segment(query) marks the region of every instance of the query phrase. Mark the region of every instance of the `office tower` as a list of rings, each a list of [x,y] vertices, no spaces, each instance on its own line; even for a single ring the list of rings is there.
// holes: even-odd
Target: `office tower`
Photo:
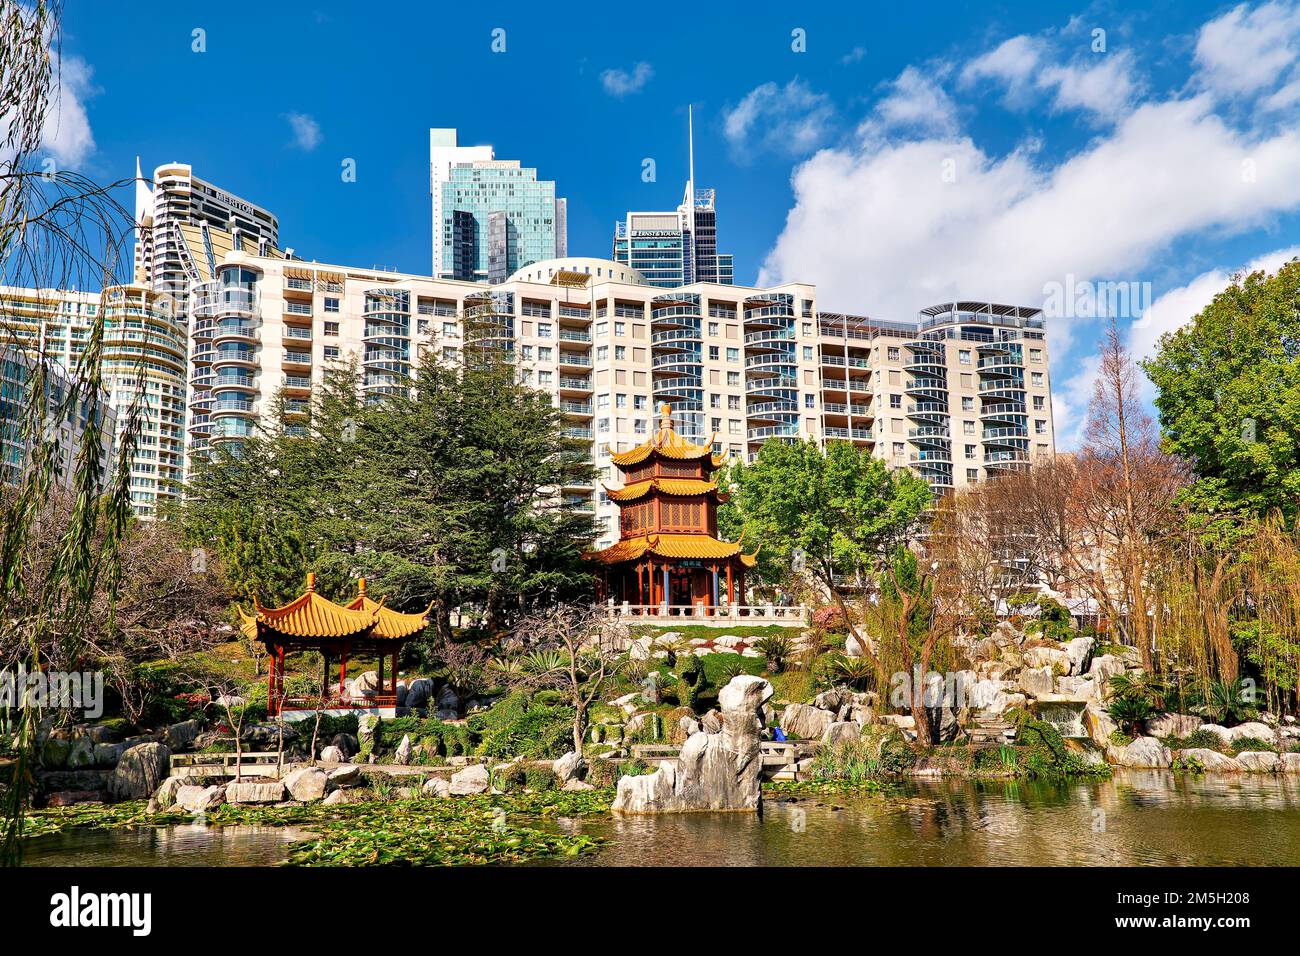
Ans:
[[[433,222],[433,275],[438,278],[495,283],[530,263],[567,255],[567,201],[556,196],[555,181],[538,180],[536,168],[522,167],[518,160],[496,160],[492,146],[458,147],[456,129],[430,129],[430,182]]]
[[[693,148],[693,115],[688,109],[688,178],[682,203],[675,211],[631,212],[615,225],[612,259],[637,269],[650,284],[670,288],[701,282],[729,285],[734,283],[734,263],[732,255],[717,253],[717,215],[714,189],[697,189],[695,182]]]
[[[0,287],[0,346],[27,356],[43,356],[55,364],[64,376],[75,374],[101,307],[103,311],[102,385],[115,427],[106,430],[117,459],[124,451],[125,431],[134,420],[138,427],[130,467],[130,499],[135,514],[145,520],[155,517],[160,507],[178,496],[183,473],[187,348],[185,333],[174,314],[170,297],[140,285],[110,287],[104,294]]]

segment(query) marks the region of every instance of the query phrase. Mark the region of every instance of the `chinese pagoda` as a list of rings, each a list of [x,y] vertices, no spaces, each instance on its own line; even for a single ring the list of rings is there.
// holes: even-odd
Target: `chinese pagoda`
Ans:
[[[307,573],[305,593],[280,608],[263,608],[254,597],[254,614],[241,613],[243,635],[265,644],[270,658],[268,708],[271,717],[283,710],[287,720],[313,713],[318,706],[326,713],[347,713],[362,710],[390,717],[396,713],[398,660],[402,645],[427,627],[432,605],[421,614],[398,613],[367,597],[365,578],[358,580],[358,596],[346,606],[332,602],[316,592],[315,573]],[[320,698],[286,698],[284,686],[285,653],[312,649],[321,653],[324,660]],[[378,659],[376,688],[349,691],[346,684],[348,660],[371,655]],[[338,688],[331,687],[331,664],[338,661]],[[388,675],[385,663],[392,662]]]
[[[745,572],[755,565],[757,552],[742,555],[740,542],[728,543],[717,538],[717,505],[727,498],[711,477],[724,461],[712,453],[712,440],[704,446],[688,442],[674,431],[670,405],[661,406],[660,427],[652,439],[634,449],[611,456],[623,477],[623,488],[604,490],[620,508],[620,540],[609,547],[588,554],[589,559],[602,565],[598,585],[601,600],[637,606],[639,613],[672,613],[671,608],[690,608],[686,613],[711,613],[724,601],[729,606],[744,602]]]

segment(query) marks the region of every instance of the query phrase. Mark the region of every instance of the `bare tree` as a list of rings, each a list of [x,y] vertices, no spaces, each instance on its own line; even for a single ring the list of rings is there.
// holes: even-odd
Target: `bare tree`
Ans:
[[[558,689],[567,693],[574,711],[572,734],[574,752],[582,756],[588,711],[625,663],[626,635],[622,628],[608,621],[601,608],[583,604],[558,604],[548,609],[538,611],[522,619],[514,632],[516,650],[521,657],[519,669],[508,674],[516,685]]]

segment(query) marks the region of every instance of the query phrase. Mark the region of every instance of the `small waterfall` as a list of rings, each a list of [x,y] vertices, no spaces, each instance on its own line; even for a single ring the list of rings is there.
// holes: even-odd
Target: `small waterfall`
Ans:
[[[1074,702],[1045,702],[1039,701],[1036,708],[1037,716],[1057,729],[1064,738],[1082,738],[1088,736],[1083,723],[1084,703]]]

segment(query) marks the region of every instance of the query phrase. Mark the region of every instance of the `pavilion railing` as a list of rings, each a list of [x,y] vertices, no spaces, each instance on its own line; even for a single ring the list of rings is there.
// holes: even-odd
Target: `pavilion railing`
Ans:
[[[343,697],[339,695],[307,697],[297,697],[287,696],[281,699],[281,709],[286,710],[308,710],[365,709],[395,707],[397,698],[391,694],[364,695],[349,697]],[[277,711],[272,710],[270,716],[274,716]]]
[[[751,605],[720,605],[712,608],[706,605],[676,606],[664,604],[656,605],[641,605],[624,602],[620,603],[610,600],[606,605],[606,617],[611,620],[622,620],[636,618],[688,621],[695,620],[754,624],[777,623],[797,626],[806,625],[809,621],[809,609],[803,605],[783,605],[773,604]]]

